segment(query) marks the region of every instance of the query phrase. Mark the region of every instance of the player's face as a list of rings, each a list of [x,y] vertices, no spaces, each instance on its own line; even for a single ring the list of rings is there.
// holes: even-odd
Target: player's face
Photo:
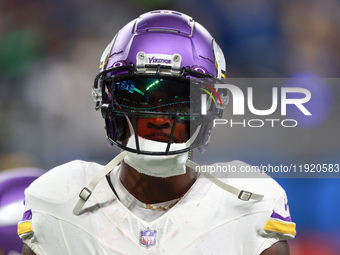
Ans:
[[[117,80],[114,87],[115,95],[115,103],[119,109],[136,111],[137,129],[138,136],[151,140],[168,143],[176,114],[186,115],[190,113],[191,100],[190,95],[190,84],[186,81],[181,81],[159,78],[149,78],[136,77],[127,79]],[[175,128],[171,143],[183,143],[187,141],[189,136],[189,121],[182,116],[178,120],[175,125]],[[160,113],[159,117],[156,113]],[[131,122],[133,122],[131,117]]]
[[[163,116],[154,116],[147,118],[141,118],[137,120],[138,135],[146,139],[151,140],[162,142],[169,142],[170,135],[174,122],[174,118],[167,118]],[[154,104],[154,110],[160,112],[185,112],[189,111],[187,104],[183,104],[179,102],[173,105],[165,105],[160,102],[164,102],[170,95],[163,91],[158,91],[153,93],[155,103]],[[172,140],[173,143],[183,143],[187,141],[189,136],[188,133],[188,125],[185,121],[181,121],[176,123],[175,129]]]

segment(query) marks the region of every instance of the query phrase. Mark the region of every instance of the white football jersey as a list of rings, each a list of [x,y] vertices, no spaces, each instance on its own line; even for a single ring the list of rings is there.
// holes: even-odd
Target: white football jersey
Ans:
[[[23,219],[18,225],[18,233],[25,243],[37,254],[58,255],[63,254],[80,254],[84,255],[103,254],[226,254],[236,255],[241,254],[257,255],[279,240],[286,240],[295,236],[295,224],[291,222],[286,195],[283,189],[271,178],[227,178],[221,180],[239,189],[265,195],[261,201],[244,201],[215,185],[207,178],[199,177],[192,187],[176,205],[159,217],[150,221],[145,221],[128,210],[114,194],[106,178],[101,180],[86,203],[80,215],[74,215],[72,211],[79,198],[79,192],[90,182],[93,177],[103,166],[98,164],[80,161],[73,161],[51,170],[35,181],[26,191],[26,212]],[[114,178],[118,178],[119,165],[110,173]],[[227,164],[245,164],[238,161]]]

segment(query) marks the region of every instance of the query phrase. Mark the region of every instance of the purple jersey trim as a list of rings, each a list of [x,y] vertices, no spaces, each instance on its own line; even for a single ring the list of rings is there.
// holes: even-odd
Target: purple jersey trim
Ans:
[[[291,216],[284,217],[277,213],[273,210],[273,212],[270,217],[273,218],[279,219],[284,221],[291,222],[292,222]]]
[[[32,219],[32,214],[31,210],[28,210],[24,212],[23,216],[22,221],[27,221]]]

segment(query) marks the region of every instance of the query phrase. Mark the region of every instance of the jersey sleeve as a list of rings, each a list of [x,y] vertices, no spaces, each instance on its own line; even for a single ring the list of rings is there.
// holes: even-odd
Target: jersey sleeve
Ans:
[[[276,237],[280,239],[286,239],[284,240],[290,239],[295,237],[296,233],[296,224],[292,220],[289,209],[288,203],[288,199],[284,190],[282,190],[281,194],[278,198],[273,208],[270,216],[266,222],[263,228],[265,235]]]
[[[43,254],[38,244],[37,240],[34,236],[34,233],[32,223],[32,212],[27,203],[28,202],[25,203],[26,209],[26,210],[21,221],[18,224],[17,232],[19,236],[25,244],[27,244],[35,254],[39,255]]]
[[[274,202],[271,211],[268,215],[269,216],[265,222],[262,229],[261,229],[259,234],[264,238],[264,242],[261,245],[259,249],[255,254],[260,254],[266,249],[267,249],[277,242],[281,241],[285,241],[294,238],[296,234],[296,224],[292,220],[289,209],[287,196],[284,190],[280,186],[280,190],[276,197],[277,198]]]

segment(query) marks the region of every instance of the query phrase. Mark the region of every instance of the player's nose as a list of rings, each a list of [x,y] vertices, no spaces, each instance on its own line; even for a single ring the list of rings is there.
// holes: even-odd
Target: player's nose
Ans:
[[[149,118],[147,121],[147,126],[148,128],[161,129],[166,129],[170,128],[172,124],[172,120],[167,118]]]

